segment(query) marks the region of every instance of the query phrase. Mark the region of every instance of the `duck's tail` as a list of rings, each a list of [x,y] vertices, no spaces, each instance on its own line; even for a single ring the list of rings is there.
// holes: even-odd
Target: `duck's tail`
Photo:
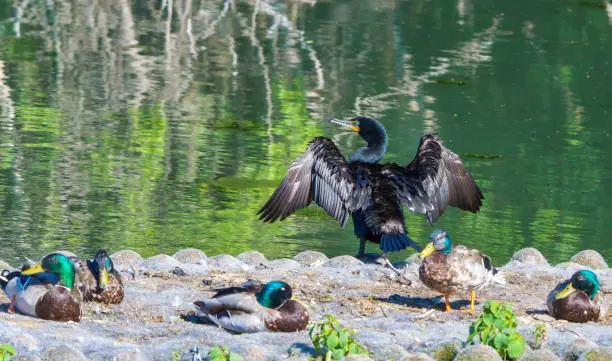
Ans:
[[[493,271],[493,276],[492,281],[493,281],[501,285],[506,285],[506,280],[503,274],[499,269],[495,268],[493,268],[492,273]]]

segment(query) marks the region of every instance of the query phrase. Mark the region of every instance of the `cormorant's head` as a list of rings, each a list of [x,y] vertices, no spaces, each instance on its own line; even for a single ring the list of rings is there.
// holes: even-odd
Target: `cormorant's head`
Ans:
[[[562,291],[557,294],[556,299],[560,299],[564,298],[577,291],[583,291],[588,295],[590,299],[593,299],[596,295],[600,287],[596,274],[589,270],[582,270],[573,274],[568,284]]]
[[[32,275],[44,272],[53,274],[59,277],[60,284],[72,289],[75,276],[75,267],[69,258],[59,253],[53,253],[44,257],[41,262],[33,267],[21,271],[23,275]]]
[[[428,243],[424,250],[420,252],[420,256],[424,258],[430,255],[435,251],[439,251],[445,254],[449,254],[452,249],[452,243],[446,232],[441,230],[437,230],[432,232],[429,238]]]
[[[97,272],[98,280],[98,285],[101,290],[105,289],[109,282],[109,273],[113,268],[112,260],[108,255],[106,250],[101,249],[96,252],[94,259],[95,272]]]
[[[264,285],[261,291],[256,294],[257,299],[258,303],[264,307],[268,308],[275,309],[281,306],[288,300],[292,298],[292,290],[290,286],[286,283],[282,281],[271,281]]]
[[[329,121],[335,124],[341,125],[343,127],[359,133],[360,136],[366,140],[369,144],[373,142],[377,143],[383,140],[386,141],[387,136],[385,129],[381,123],[372,118],[364,116],[359,116],[348,120],[342,120],[334,118],[330,119]]]

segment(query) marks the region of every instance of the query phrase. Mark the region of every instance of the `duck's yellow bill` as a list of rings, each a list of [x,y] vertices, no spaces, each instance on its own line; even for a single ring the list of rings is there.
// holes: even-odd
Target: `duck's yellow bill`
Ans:
[[[37,265],[28,269],[22,271],[21,273],[25,275],[31,275],[39,273],[45,272],[41,264],[37,264]]]
[[[573,286],[571,282],[562,290],[562,291],[557,294],[555,298],[557,299],[561,299],[566,297],[575,292],[576,292],[576,290]]]
[[[429,242],[426,247],[420,252],[420,256],[423,258],[425,258],[432,254],[435,250],[434,246],[432,242]]]

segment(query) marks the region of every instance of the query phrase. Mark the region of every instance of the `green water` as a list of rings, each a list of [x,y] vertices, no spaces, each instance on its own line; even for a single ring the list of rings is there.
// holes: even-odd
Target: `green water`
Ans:
[[[454,241],[478,248],[501,265],[520,247],[538,247],[551,262],[565,261],[581,249],[592,248],[612,258],[612,136],[612,72],[612,9],[576,1],[322,1],[123,1],[0,1],[0,259],[15,262],[61,248],[88,255],[103,247],[113,251],[130,248],[149,256],[195,246],[210,255],[258,250],[270,258],[287,257],[306,249],[321,250],[330,256],[356,253],[358,246],[350,224],[344,229],[315,206],[299,212],[280,224],[263,224],[255,214],[280,181],[289,164],[315,135],[331,136],[346,155],[363,142],[354,134],[341,133],[324,119],[362,114],[378,118],[387,128],[391,140],[385,161],[410,162],[422,133],[436,131],[463,159],[487,197],[478,215],[449,209],[432,228],[421,215],[406,215],[410,236],[421,243],[436,227],[446,229]],[[395,259],[406,257],[411,251],[394,254]]]

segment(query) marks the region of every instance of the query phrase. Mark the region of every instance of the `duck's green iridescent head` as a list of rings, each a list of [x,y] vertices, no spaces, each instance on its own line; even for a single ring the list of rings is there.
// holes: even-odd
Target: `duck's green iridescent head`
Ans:
[[[94,263],[98,278],[98,285],[101,290],[105,289],[109,282],[109,273],[113,268],[113,264],[111,259],[108,255],[106,250],[102,249],[97,251],[93,261]]]
[[[40,264],[22,271],[22,274],[27,275],[31,275],[44,272],[50,273],[59,276],[59,284],[71,288],[73,287],[75,276],[75,268],[72,262],[65,256],[59,253],[53,253],[44,257]]]
[[[424,250],[419,254],[424,258],[430,255],[435,251],[439,251],[445,254],[449,254],[452,249],[452,243],[446,232],[441,230],[437,230],[432,232],[429,238],[428,243]]]
[[[560,299],[564,298],[577,291],[583,291],[588,295],[590,299],[594,299],[600,287],[596,274],[589,270],[582,270],[575,273],[571,278],[569,283],[562,291],[557,294],[556,299]]]
[[[264,285],[261,291],[256,294],[257,300],[261,306],[268,308],[275,309],[281,306],[288,300],[292,298],[292,291],[290,286],[286,283],[282,281],[271,281]]]

